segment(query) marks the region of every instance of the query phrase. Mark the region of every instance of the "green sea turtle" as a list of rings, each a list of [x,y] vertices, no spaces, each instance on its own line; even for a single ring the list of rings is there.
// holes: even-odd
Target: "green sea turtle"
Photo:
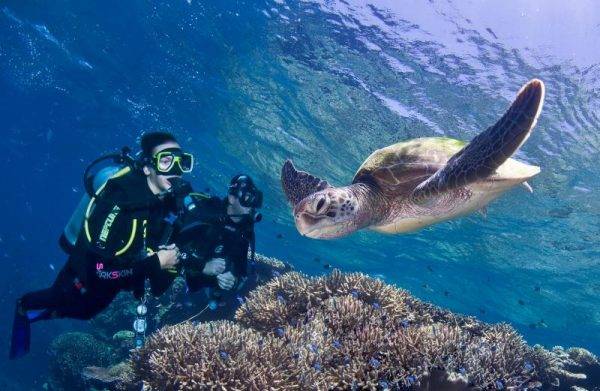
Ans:
[[[469,143],[442,137],[420,138],[398,143],[375,151],[365,161],[357,171],[351,185],[343,187],[333,187],[323,180],[305,172],[296,170],[291,161],[287,160],[283,166],[281,176],[284,193],[293,206],[293,213],[298,231],[307,237],[327,239],[345,236],[357,230],[367,227],[380,232],[397,233],[413,231],[440,222],[462,216],[477,210],[483,210],[487,204],[514,186],[522,184],[532,191],[526,181],[539,173],[540,168],[510,158],[529,136],[542,109],[545,88],[542,81],[534,79],[521,88],[509,109],[496,124],[479,134]]]

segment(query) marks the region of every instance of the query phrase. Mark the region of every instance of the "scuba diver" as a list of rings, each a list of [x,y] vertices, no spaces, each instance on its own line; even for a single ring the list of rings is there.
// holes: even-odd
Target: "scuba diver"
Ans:
[[[215,309],[221,295],[225,292],[241,288],[248,275],[248,254],[250,249],[251,262],[254,262],[255,248],[254,224],[263,218],[256,210],[262,206],[262,193],[255,185],[250,176],[241,174],[232,178],[226,198],[213,197],[200,199],[196,203],[196,212],[187,216],[190,222],[183,221],[183,226],[178,233],[177,243],[181,243],[181,248],[185,255],[182,261],[183,271],[189,291],[194,292],[206,287],[211,308]]]
[[[173,135],[162,132],[154,132],[143,135],[140,142],[141,151],[137,158],[128,157],[120,167],[112,167],[111,176],[99,184],[95,177],[91,182],[85,178],[85,185],[90,197],[80,203],[79,213],[75,214],[60,240],[61,246],[70,256],[51,287],[41,290],[27,293],[17,300],[9,358],[16,358],[28,353],[30,341],[30,323],[55,318],[90,319],[106,308],[121,290],[132,291],[136,299],[142,299],[148,290],[157,297],[166,291],[177,274],[175,267],[181,256],[178,247],[170,241],[171,233],[169,218],[177,215],[180,202],[174,184],[188,183],[181,179],[182,174],[190,172],[193,167],[193,155],[184,152]],[[191,189],[189,185],[184,187],[187,195]],[[90,167],[104,158],[95,160]]]

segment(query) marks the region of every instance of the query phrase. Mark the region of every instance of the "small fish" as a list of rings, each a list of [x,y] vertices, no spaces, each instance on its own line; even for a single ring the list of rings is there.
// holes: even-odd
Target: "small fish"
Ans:
[[[280,294],[278,294],[277,297],[277,301],[281,303],[285,303],[285,301],[284,297]]]
[[[429,265],[427,265],[427,269],[429,272],[433,272],[434,271],[432,267]]]
[[[318,257],[315,257],[314,260],[314,261],[318,263],[322,260]]]
[[[524,367],[524,369],[528,372],[532,371],[535,368],[533,364],[529,362],[525,362]]]
[[[408,384],[411,385],[412,385],[417,382],[417,377],[414,375],[409,375],[406,379]]]
[[[450,293],[449,291],[445,290],[444,292],[444,296],[448,297]]]
[[[479,311],[481,314],[485,314],[486,312],[487,311],[483,308],[480,308]]]
[[[539,286],[535,286],[534,289],[536,292],[540,292],[541,291],[541,287]]]
[[[372,304],[373,308],[378,309],[382,308],[381,307],[381,305],[377,302],[375,302]]]
[[[338,349],[341,348],[341,344],[339,340],[334,340],[332,344],[334,348]]]
[[[72,192],[74,193],[78,193],[78,189],[74,187],[72,187]]]
[[[332,267],[332,265],[327,263],[328,264],[325,264],[323,265],[325,269],[328,269]]]
[[[308,345],[309,350],[314,353],[317,353],[318,352],[318,348],[314,343],[313,345],[312,343]]]
[[[320,363],[317,362],[313,364],[313,368],[318,371],[322,370],[321,369],[321,367]]]
[[[277,239],[282,239],[283,237],[284,236],[280,233],[279,232],[276,236]]]
[[[274,277],[278,277],[282,274],[276,270],[274,270],[273,269],[272,274]]]
[[[525,305],[525,302],[521,299],[519,299],[518,302],[519,305]]]
[[[369,363],[373,368],[377,368],[381,365],[380,361],[375,358],[371,358],[369,361]]]
[[[49,264],[50,269],[54,271],[55,270],[55,266],[53,264]]]
[[[408,320],[404,320],[401,322],[401,326],[404,328],[408,328],[409,326],[409,322]]]
[[[277,335],[281,337],[284,336],[285,333],[283,328],[280,327],[275,330]]]
[[[244,298],[242,298],[242,297],[238,295],[236,298],[237,300],[241,305],[244,304]]]
[[[497,390],[503,390],[504,388],[504,384],[501,380],[497,380],[495,383],[495,386]]]
[[[358,291],[354,290],[351,291],[351,296],[355,298],[358,298],[359,294],[358,296]]]
[[[463,375],[467,374],[466,373],[466,369],[464,367],[460,367],[462,368],[459,368],[459,373],[461,373]]]
[[[220,351],[219,354],[222,359],[227,360],[229,358],[229,354],[228,353],[224,351]]]
[[[378,385],[383,390],[389,390],[390,388],[388,382],[381,380]]]

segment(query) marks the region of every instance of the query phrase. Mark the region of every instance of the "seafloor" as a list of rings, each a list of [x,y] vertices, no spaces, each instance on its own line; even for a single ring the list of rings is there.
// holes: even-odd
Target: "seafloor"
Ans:
[[[89,333],[72,332],[59,335],[51,344],[50,378],[43,388],[50,390],[197,390],[204,389],[227,390],[471,390],[600,390],[600,361],[584,348],[573,348],[529,346],[509,324],[486,324],[472,317],[455,314],[417,299],[405,291],[363,274],[334,272],[320,277],[308,277],[294,271],[289,264],[259,255],[249,281],[240,292],[223,296],[220,306],[188,320],[208,304],[205,294],[186,294],[184,282],[177,280],[167,295],[149,302],[148,321],[153,332],[142,349],[134,349],[134,332],[129,330],[138,303],[123,295],[104,313],[95,319]]]

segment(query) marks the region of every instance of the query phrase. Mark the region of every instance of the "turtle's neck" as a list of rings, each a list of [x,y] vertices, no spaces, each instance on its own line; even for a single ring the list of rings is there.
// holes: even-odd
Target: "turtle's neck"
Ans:
[[[385,209],[382,204],[382,196],[370,186],[364,183],[356,183],[347,187],[347,189],[358,199],[358,212],[355,221],[358,230],[370,226],[379,222],[384,218]]]

